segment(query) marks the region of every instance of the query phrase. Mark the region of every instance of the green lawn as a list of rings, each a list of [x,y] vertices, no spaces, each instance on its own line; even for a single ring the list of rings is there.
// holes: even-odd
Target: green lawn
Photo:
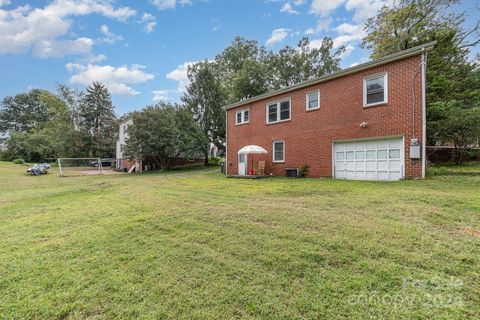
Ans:
[[[480,318],[480,176],[434,175],[423,181],[377,182],[339,181],[324,179],[293,180],[280,178],[257,180],[226,179],[212,169],[164,174],[123,175],[59,178],[54,174],[35,177],[24,175],[25,166],[0,163],[0,318],[77,319],[145,318],[198,319],[259,318],[278,319],[346,318],[465,319]]]

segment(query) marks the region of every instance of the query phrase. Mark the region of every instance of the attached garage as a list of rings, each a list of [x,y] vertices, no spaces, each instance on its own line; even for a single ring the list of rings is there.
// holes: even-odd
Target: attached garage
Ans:
[[[404,178],[404,146],[403,137],[354,141],[344,142],[334,142],[333,147],[334,179],[340,179],[367,180],[398,180]]]

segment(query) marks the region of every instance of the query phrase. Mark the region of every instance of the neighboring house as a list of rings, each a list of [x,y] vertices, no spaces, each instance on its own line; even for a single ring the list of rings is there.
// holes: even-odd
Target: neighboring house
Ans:
[[[3,152],[7,150],[7,146],[5,144],[1,143],[0,144],[0,152]]]
[[[120,170],[129,170],[134,164],[124,152],[126,145],[126,141],[128,137],[128,126],[133,124],[133,119],[129,119],[119,124],[119,133],[117,142],[116,147],[116,168]]]
[[[280,176],[295,172],[303,165],[309,165],[308,177],[333,177],[337,179],[382,180],[396,180],[404,178],[421,178],[425,176],[425,91],[426,53],[434,47],[435,41],[426,44],[292,86],[226,106],[227,126],[227,146],[226,169],[228,175],[244,175],[250,173],[253,159],[253,167],[257,167],[259,159],[266,162],[265,173]],[[246,145],[258,145],[269,152],[265,155],[258,154],[252,155],[237,154]]]

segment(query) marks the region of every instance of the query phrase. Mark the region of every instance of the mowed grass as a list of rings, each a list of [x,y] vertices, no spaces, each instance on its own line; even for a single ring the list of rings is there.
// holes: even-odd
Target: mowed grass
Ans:
[[[228,179],[210,169],[185,172],[58,178],[55,173],[38,177],[24,175],[25,166],[0,163],[0,318],[79,319],[229,319],[233,318],[298,319],[354,318],[359,319],[455,319],[480,318],[480,176],[433,176],[423,181],[378,182],[338,181],[327,179],[284,179],[246,180]]]

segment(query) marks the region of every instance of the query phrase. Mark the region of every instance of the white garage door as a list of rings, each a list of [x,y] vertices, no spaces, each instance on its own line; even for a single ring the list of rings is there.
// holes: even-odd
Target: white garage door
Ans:
[[[337,179],[374,180],[398,180],[403,178],[404,156],[404,151],[403,138],[390,138],[388,139],[369,140],[350,142],[338,142],[334,143],[334,177]]]

